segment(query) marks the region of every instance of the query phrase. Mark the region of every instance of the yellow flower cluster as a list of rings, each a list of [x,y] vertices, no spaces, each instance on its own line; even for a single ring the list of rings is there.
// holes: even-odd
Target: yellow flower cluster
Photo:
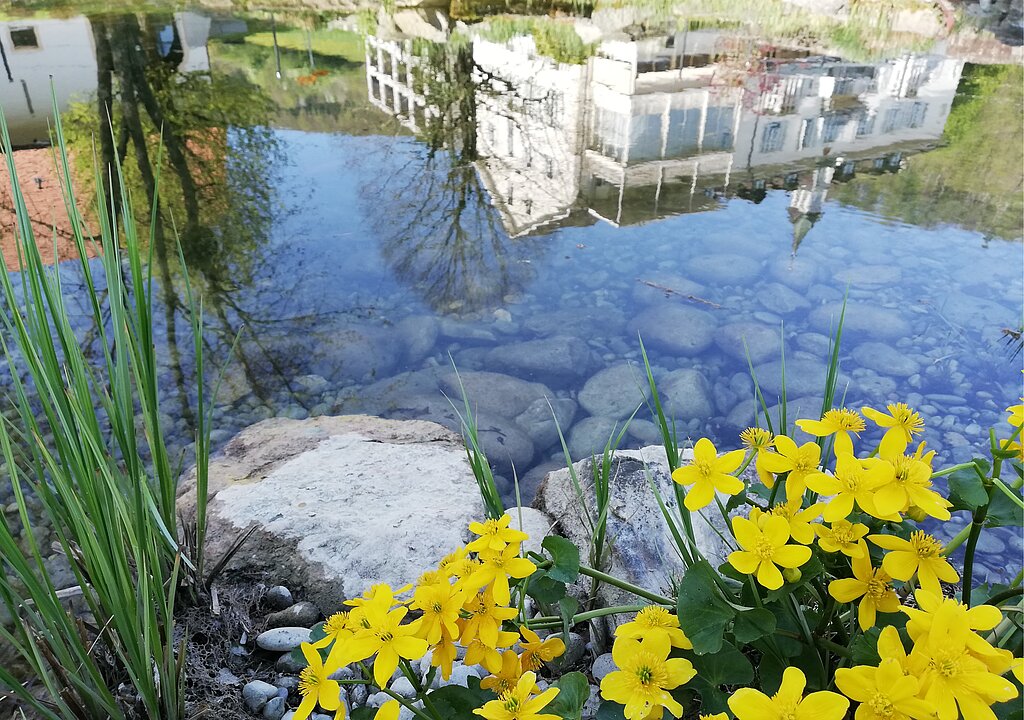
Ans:
[[[909,617],[907,631],[913,643],[910,653],[906,652],[896,628],[890,626],[883,629],[877,647],[880,660],[879,666],[858,666],[836,670],[835,685],[850,699],[860,703],[855,720],[889,720],[896,718],[955,720],[961,716],[968,720],[995,719],[990,705],[1016,698],[1019,692],[1010,681],[1001,676],[1011,669],[1015,660],[1009,651],[992,647],[977,631],[990,631],[1002,620],[999,608],[987,605],[968,608],[955,600],[947,599],[922,589],[916,592],[917,608],[901,607]]]
[[[395,590],[385,584],[372,586],[361,597],[346,601],[351,610],[332,615],[323,625],[325,638],[300,646],[308,664],[301,672],[299,690],[303,698],[294,720],[305,720],[317,705],[343,719],[345,710],[339,699],[339,684],[329,676],[344,666],[372,659],[372,681],[383,690],[403,661],[419,660],[430,651],[432,666],[439,669],[443,678],[449,679],[460,644],[464,650],[467,664],[480,664],[493,674],[481,682],[481,688],[493,690],[499,698],[474,711],[488,720],[557,720],[556,716],[539,713],[558,693],[557,687],[540,693],[534,672],[544,663],[564,653],[564,643],[555,637],[543,641],[526,627],[521,628],[520,655],[509,649],[520,640],[520,633],[503,630],[504,625],[519,614],[509,604],[511,600],[510,580],[525,578],[535,571],[535,564],[519,555],[526,534],[510,527],[511,518],[507,514],[496,520],[470,524],[469,529],[479,537],[441,560],[436,569],[423,573],[416,585]],[[390,720],[399,713],[398,699],[381,706],[376,720]]]
[[[634,620],[617,628],[612,649],[612,657],[617,669],[601,679],[600,690],[603,698],[623,705],[625,720],[660,720],[666,708],[673,717],[680,718],[684,708],[669,692],[693,678],[696,673],[690,661],[684,658],[669,658],[673,648],[691,649],[692,645],[680,628],[677,617],[661,606],[650,606],[640,611]]]

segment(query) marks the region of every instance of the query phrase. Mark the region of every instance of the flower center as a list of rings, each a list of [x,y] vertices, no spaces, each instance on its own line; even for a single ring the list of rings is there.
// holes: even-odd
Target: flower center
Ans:
[[[302,695],[308,695],[315,692],[319,687],[321,683],[321,679],[312,667],[305,667],[300,671],[299,680],[299,690]]]
[[[379,631],[376,633],[379,640],[385,643],[391,642],[394,638],[393,632],[385,631]]]
[[[797,711],[796,703],[789,701],[780,701],[780,700],[777,694],[773,699],[777,713],[778,720],[796,720],[797,716],[796,709]]]
[[[852,526],[848,527],[840,525],[842,526],[832,528],[832,534],[836,543],[840,545],[845,545],[853,543],[855,539]]]
[[[694,467],[696,467],[702,476],[706,478],[710,477],[711,473],[711,463],[707,461],[703,460],[696,460],[696,458],[693,462]]]
[[[917,413],[909,408],[905,403],[889,404],[887,408],[898,425],[913,435],[921,432],[923,427],[923,421]]]
[[[650,668],[646,667],[639,667],[636,672],[636,674],[641,684],[645,685],[649,684],[652,678],[652,672]]]
[[[441,603],[435,600],[430,607],[433,613],[438,614],[442,613],[443,607]]]
[[[894,706],[887,696],[881,693],[876,693],[870,700],[869,705],[876,715],[882,717],[891,717],[894,713]]]
[[[946,656],[939,658],[932,658],[929,663],[931,669],[944,677],[949,678],[956,676],[960,674],[960,669],[959,658]]]
[[[886,595],[889,589],[889,584],[884,580],[874,576],[867,584],[867,594],[875,600],[880,600]]]
[[[511,693],[505,693],[501,698],[504,709],[508,712],[514,714],[518,712],[520,708],[520,699]]]
[[[827,411],[822,420],[832,425],[843,431],[849,431],[857,433],[865,429],[865,425],[864,421],[856,412],[846,409],[836,409]]]
[[[763,560],[771,560],[775,553],[775,546],[765,539],[760,539],[755,548],[754,553]]]
[[[912,546],[919,558],[924,559],[933,558],[938,556],[942,549],[942,545],[936,539],[922,531],[916,531],[911,535],[910,542]]]
[[[638,614],[636,619],[643,625],[650,628],[657,627],[665,627],[670,626],[668,615],[668,611],[663,608],[654,606],[642,609]]]

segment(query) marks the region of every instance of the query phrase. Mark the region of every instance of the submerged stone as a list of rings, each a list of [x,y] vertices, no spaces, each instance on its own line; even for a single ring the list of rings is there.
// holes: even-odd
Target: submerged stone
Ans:
[[[601,370],[588,379],[577,398],[581,406],[592,415],[618,419],[627,417],[650,396],[650,391],[643,365],[628,363],[621,363]]]

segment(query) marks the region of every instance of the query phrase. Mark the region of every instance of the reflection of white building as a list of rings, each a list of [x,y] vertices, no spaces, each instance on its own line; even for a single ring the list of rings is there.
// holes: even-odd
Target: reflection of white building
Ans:
[[[396,117],[402,125],[415,132],[420,128],[424,115],[427,111],[425,97],[414,88],[414,76],[420,60],[412,53],[412,40],[383,40],[369,35],[365,40],[365,59],[368,97],[371,103],[385,112]]]
[[[476,38],[472,55],[480,77],[477,95],[477,133],[481,175],[510,235],[528,233],[584,207],[594,217],[617,225],[717,207],[723,195],[757,196],[767,185],[791,189],[791,212],[803,231],[820,216],[830,182],[849,178],[867,162],[891,168],[887,156],[919,150],[940,138],[962,71],[963,61],[932,56],[909,55],[871,65],[776,48],[767,56],[756,51],[754,41],[719,30],[697,30],[639,39],[614,34],[598,43],[595,55],[584,65],[566,65],[538,55],[532,37],[522,35],[501,44]],[[367,63],[371,99],[393,114],[409,73],[407,63]],[[398,85],[389,97],[380,93]]]
[[[97,63],[92,28],[87,17],[81,16],[65,19],[27,19],[0,23],[0,103],[10,130],[12,143],[16,147],[49,145],[49,120],[51,113],[51,82],[59,109],[63,112],[73,101],[91,101],[97,90]],[[174,13],[172,23],[157,32],[157,47],[180,50],[182,59],[177,68],[182,72],[210,70],[206,47],[211,21],[204,16],[191,12]]]

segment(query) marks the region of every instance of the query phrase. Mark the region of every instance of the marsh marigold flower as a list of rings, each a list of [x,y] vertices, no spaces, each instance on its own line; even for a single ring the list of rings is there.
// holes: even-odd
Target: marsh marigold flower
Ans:
[[[374,679],[379,687],[384,687],[398,666],[400,658],[412,660],[421,658],[425,654],[428,644],[424,639],[416,637],[417,624],[400,625],[409,608],[400,607],[388,612],[368,608],[366,617],[369,627],[355,633],[348,643],[351,661],[363,660],[376,654],[373,666]]]
[[[767,455],[764,461],[764,467],[777,475],[788,471],[786,482],[786,496],[789,501],[799,500],[807,486],[807,481],[823,474],[819,468],[821,448],[812,441],[798,447],[792,439],[784,435],[780,435],[775,438],[774,443],[778,453]]]
[[[693,462],[673,471],[672,478],[675,482],[685,486],[694,486],[687,492],[684,504],[689,511],[698,511],[713,501],[716,491],[735,496],[745,487],[742,481],[730,474],[739,468],[745,454],[743,450],[730,451],[719,457],[715,445],[709,440],[701,437],[693,448]]]
[[[469,616],[460,619],[460,638],[463,643],[468,643],[478,636],[485,645],[496,647],[498,642],[500,629],[503,622],[512,618],[518,614],[517,609],[497,604],[490,587],[468,598],[463,608]]]
[[[830,527],[819,524],[814,526],[821,549],[827,553],[841,552],[851,558],[863,557],[867,552],[867,547],[860,541],[869,531],[868,527],[861,523],[851,523],[846,519],[834,521]]]
[[[497,700],[489,701],[481,708],[473,709],[474,713],[483,717],[487,720],[560,720],[558,715],[540,712],[559,694],[559,688],[550,688],[536,696],[531,694],[536,685],[536,675],[532,672],[525,672],[514,689],[499,696]]]
[[[480,687],[485,690],[491,690],[499,696],[514,690],[523,674],[519,656],[513,650],[505,650],[501,656],[501,665],[499,669],[481,681]],[[531,692],[536,693],[540,692],[539,686],[535,685]]]
[[[308,665],[300,671],[299,680],[299,691],[302,698],[294,716],[295,720],[306,720],[317,705],[328,711],[338,710],[340,705],[340,686],[338,682],[328,677],[336,668],[325,667],[317,650],[311,643],[301,643],[300,649]]]
[[[521,626],[520,630],[523,640],[520,644],[522,651],[520,659],[523,671],[530,671],[539,669],[544,663],[549,662],[565,653],[565,645],[562,639],[555,637],[549,637],[543,640],[534,632],[525,626]]]
[[[442,627],[454,638],[458,637],[459,629],[457,623],[462,607],[466,600],[466,592],[455,588],[446,580],[433,584],[417,586],[410,606],[414,609],[422,611],[422,615],[418,622],[418,635],[432,645],[440,640]]]
[[[941,555],[943,547],[939,541],[922,531],[915,531],[908,540],[892,535],[871,535],[867,538],[877,546],[890,551],[884,556],[882,566],[889,575],[898,580],[907,581],[917,573],[920,587],[937,595],[942,595],[940,581],[951,583],[959,581],[959,576],[952,566]]]
[[[755,469],[759,479],[766,487],[770,488],[774,487],[775,475],[763,466],[764,456],[770,454],[773,446],[773,434],[764,428],[748,427],[740,433],[740,440],[745,447],[755,452]]]
[[[876,458],[870,462],[859,459],[850,454],[837,454],[835,471],[834,475],[823,474],[808,478],[807,485],[814,492],[831,498],[826,503],[823,513],[824,521],[831,522],[847,518],[853,511],[856,505],[869,514],[877,517],[874,499],[874,493],[891,478],[891,469]]]
[[[954,599],[942,597],[919,588],[915,592],[918,608],[902,607],[902,612],[908,615],[907,632],[915,642],[930,632],[933,626],[933,621],[940,608],[945,607],[954,623],[968,627],[972,631],[987,632],[995,628],[1003,619],[1002,613],[997,607],[983,604],[970,608]],[[1013,656],[1010,651],[994,647],[976,632],[966,635],[966,645],[969,653],[985,664],[989,671],[997,675],[1002,675],[1012,666]]]
[[[789,524],[791,538],[800,544],[809,545],[814,541],[815,533],[814,529],[815,525],[813,521],[821,516],[825,503],[817,502],[805,508],[802,507],[802,499],[798,498],[777,504],[771,509],[769,515],[785,518]],[[760,521],[758,527],[763,527]],[[754,515],[752,511],[751,515],[752,519]]]
[[[625,720],[644,720],[653,715],[660,717],[659,708],[667,709],[676,719],[682,716],[683,708],[671,695],[669,691],[689,681],[696,673],[689,660],[682,658],[669,658],[671,644],[665,635],[651,635],[639,640],[618,636],[613,643],[612,652],[613,661],[619,669],[608,674],[601,680],[600,689],[602,698],[624,705]]]
[[[623,637],[637,639],[653,635],[664,635],[673,647],[684,649],[692,649],[692,644],[681,629],[676,615],[665,608],[657,605],[650,605],[639,611],[633,620],[617,627],[614,633],[616,637]]]
[[[1024,426],[1024,403],[1015,405],[1005,408],[1008,415],[1007,420],[1011,426],[1019,428]]]
[[[510,647],[519,639],[518,633],[513,632],[499,631],[499,637],[494,647],[484,644],[477,637],[466,646],[464,665],[480,665],[492,673],[498,672],[502,664],[502,657],[498,650]]]
[[[876,612],[894,613],[899,611],[901,606],[899,600],[892,587],[890,576],[881,568],[873,569],[869,555],[865,546],[862,555],[851,560],[854,577],[834,580],[828,585],[828,591],[838,602],[849,603],[861,597],[858,609],[858,619],[861,629],[866,631],[876,623]]]
[[[912,667],[924,668],[919,675],[923,698],[941,720],[955,720],[961,715],[970,720],[995,717],[989,708],[994,703],[1005,702],[1017,697],[1018,691],[1010,681],[989,671],[985,664],[968,651],[968,642],[973,633],[966,623],[960,622],[960,610],[953,604],[942,603],[933,614],[931,628],[927,634],[916,638],[909,660]]]
[[[824,437],[835,435],[834,448],[837,455],[841,453],[853,454],[854,450],[850,433],[857,434],[865,429],[865,423],[862,417],[854,411],[845,408],[841,409],[831,409],[825,412],[820,420],[800,419],[795,422],[796,426],[808,434],[818,437]]]
[[[397,700],[392,699],[382,704],[375,714],[373,720],[398,720],[401,708],[401,706]]]
[[[866,406],[861,409],[863,414],[872,420],[880,427],[887,428],[880,445],[880,454],[885,455],[903,454],[915,435],[921,434],[924,428],[924,423],[919,414],[904,403],[892,403],[886,405],[889,415]]]
[[[734,517],[732,523],[733,533],[742,549],[731,553],[728,557],[729,563],[740,573],[756,576],[757,581],[763,586],[771,590],[779,589],[783,584],[783,576],[778,567],[796,568],[807,562],[811,556],[811,550],[805,546],[786,544],[790,536],[789,524],[785,519],[777,516],[770,516],[765,520],[763,530],[758,527],[756,523],[746,518]]]
[[[855,720],[928,720],[932,715],[931,706],[917,697],[920,689],[920,683],[916,677],[905,674],[896,659],[883,660],[878,667],[864,666],[837,669],[835,675],[835,684],[842,693],[859,704],[855,714]]]
[[[518,543],[505,546],[502,550],[485,549],[478,554],[483,564],[465,581],[466,586],[474,590],[487,585],[491,585],[495,601],[501,605],[508,605],[510,598],[509,578],[523,578],[533,573],[537,568],[532,562],[519,556],[520,549]]]
[[[815,692],[803,698],[806,681],[803,671],[791,666],[785,669],[781,685],[775,696],[769,697],[760,691],[750,688],[741,688],[735,691],[728,701],[728,705],[738,720],[843,720],[849,705],[849,700],[839,694],[827,691]]]
[[[467,545],[466,549],[473,552],[480,552],[484,550],[499,551],[509,544],[519,544],[528,538],[527,534],[514,528],[510,528],[511,518],[507,513],[497,519],[489,519],[482,523],[473,521],[469,526],[470,531],[479,536]]]
[[[928,515],[944,521],[950,519],[950,503],[932,489],[933,485],[931,481],[932,469],[930,463],[922,459],[923,445],[915,455],[881,453],[882,467],[888,466],[892,469],[887,474],[887,481],[876,489],[873,498],[876,512],[881,516],[893,515],[907,511],[912,507],[918,508]]]

